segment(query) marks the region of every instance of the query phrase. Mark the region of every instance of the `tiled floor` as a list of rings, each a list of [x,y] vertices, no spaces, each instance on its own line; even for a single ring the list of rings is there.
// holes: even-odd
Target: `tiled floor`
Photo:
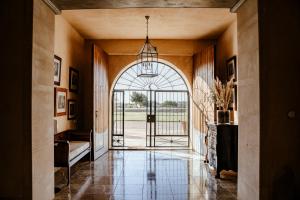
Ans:
[[[71,183],[70,187],[64,186],[60,192],[56,194],[56,199],[95,199],[99,200],[103,199],[134,200],[151,200],[179,200],[224,199],[236,199],[236,178],[217,180],[208,172],[208,168],[197,154],[190,151],[180,151],[110,151],[94,162],[82,162],[75,166],[74,173],[71,178]]]

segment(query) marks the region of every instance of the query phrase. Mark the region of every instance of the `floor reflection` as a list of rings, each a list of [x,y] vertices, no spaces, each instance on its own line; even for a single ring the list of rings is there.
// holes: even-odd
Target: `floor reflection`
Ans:
[[[60,192],[56,194],[56,199],[92,199],[131,200],[173,200],[226,199],[236,199],[236,179],[227,179],[217,180],[208,173],[208,168],[203,162],[200,156],[193,152],[188,150],[182,151],[110,151],[94,162],[82,162],[75,166],[74,173],[71,177],[71,185],[68,187],[64,186]]]

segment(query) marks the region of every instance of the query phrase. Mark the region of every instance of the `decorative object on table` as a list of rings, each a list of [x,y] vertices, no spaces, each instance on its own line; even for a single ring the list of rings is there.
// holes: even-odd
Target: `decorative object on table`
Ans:
[[[217,110],[217,123],[221,124],[224,123],[229,123],[230,121],[230,110],[225,110],[227,111],[221,110]]]
[[[214,92],[215,102],[217,106],[218,110],[217,111],[217,122],[220,123],[229,123],[229,112],[228,107],[230,103],[232,100],[232,95],[233,81],[234,77],[233,77],[225,84],[224,84],[220,81],[218,77],[217,77],[214,83]]]
[[[67,89],[63,88],[55,88],[55,116],[61,116],[66,115],[67,111]]]
[[[145,42],[142,48],[138,54],[137,57],[137,67],[138,65],[137,77],[153,78],[154,77],[158,76],[158,55],[157,48],[152,45],[149,40],[148,33],[148,23],[150,16],[145,16],[146,20],[147,29]]]
[[[59,57],[55,55],[54,56],[54,84],[58,86],[60,86],[61,74],[61,69],[62,59]]]
[[[75,100],[68,100],[68,120],[73,120],[77,118],[78,112],[78,108],[77,101]]]
[[[69,90],[72,92],[78,93],[79,89],[79,71],[71,67],[69,69]]]
[[[237,63],[236,59],[237,60],[236,56],[234,56],[229,59],[228,59],[226,63],[227,69],[227,79],[230,80],[233,76],[234,78],[233,80],[234,86],[232,89],[232,101],[229,106],[229,109],[237,111]]]

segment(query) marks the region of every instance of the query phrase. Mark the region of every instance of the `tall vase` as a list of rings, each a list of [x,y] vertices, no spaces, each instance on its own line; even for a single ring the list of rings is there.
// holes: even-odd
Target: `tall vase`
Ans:
[[[219,110],[217,112],[217,123],[221,124],[225,123],[229,123],[230,119],[229,121],[230,118],[229,115],[230,117],[230,113],[227,109],[227,111]]]

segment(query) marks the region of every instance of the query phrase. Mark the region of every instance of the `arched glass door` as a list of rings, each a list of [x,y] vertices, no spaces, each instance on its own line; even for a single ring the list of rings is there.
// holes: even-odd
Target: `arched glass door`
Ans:
[[[189,95],[187,86],[184,80],[178,72],[171,67],[163,63],[157,65],[158,76],[150,78],[140,77],[137,76],[137,65],[134,65],[126,70],[119,78],[116,83],[113,91],[112,106],[112,130],[111,141],[112,147],[130,147],[134,148],[151,147],[189,147]]]

